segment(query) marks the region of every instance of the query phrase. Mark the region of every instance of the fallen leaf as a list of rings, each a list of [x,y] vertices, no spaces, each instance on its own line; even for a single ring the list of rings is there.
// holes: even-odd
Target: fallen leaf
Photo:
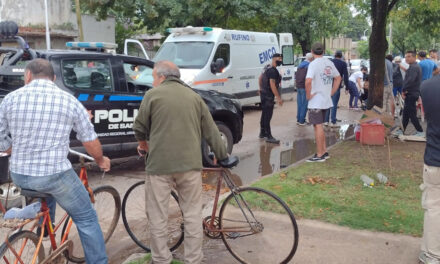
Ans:
[[[286,180],[287,176],[288,175],[284,172],[281,172],[280,175],[280,180]]]
[[[278,191],[282,190],[283,187],[280,185],[276,185],[272,187],[273,189]]]

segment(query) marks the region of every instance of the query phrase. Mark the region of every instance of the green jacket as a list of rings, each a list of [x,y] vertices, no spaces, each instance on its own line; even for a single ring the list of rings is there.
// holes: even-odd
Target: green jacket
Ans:
[[[207,106],[201,97],[179,79],[174,77],[169,77],[158,86],[148,91],[143,98],[139,111],[133,126],[135,136],[138,141],[148,141],[149,149],[149,154],[146,163],[146,170],[148,174],[155,175],[178,173],[202,169],[201,141],[203,137],[211,147],[218,159],[223,159],[227,158],[227,152],[226,147],[221,138],[220,133],[209,111]]]

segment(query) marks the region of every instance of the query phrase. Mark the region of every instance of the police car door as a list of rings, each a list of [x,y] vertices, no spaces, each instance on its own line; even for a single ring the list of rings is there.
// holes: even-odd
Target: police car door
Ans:
[[[125,136],[121,137],[122,145],[122,151],[135,151],[137,145],[132,128],[133,123],[144,95],[146,91],[152,88],[153,79],[152,74],[154,63],[151,61],[140,58],[121,56],[114,57],[114,59],[119,78],[118,81],[119,84],[117,90],[110,98],[111,103],[121,105],[122,109],[118,109],[123,113],[122,119],[115,123],[115,126],[118,126],[118,131],[123,132]]]
[[[61,73],[56,74],[61,76],[61,80],[57,79],[58,86],[68,88],[74,95],[85,107],[89,112],[93,124],[96,132],[103,146],[104,152],[109,152],[120,151],[121,136],[125,135],[125,131],[121,131],[114,125],[119,119],[124,119],[124,114],[128,116],[130,114],[119,111],[124,107],[111,102],[111,98],[117,88],[115,86],[117,77],[116,73],[112,70],[111,55],[104,54],[100,55],[92,54],[73,54],[69,56],[63,55],[59,60]],[[78,141],[73,141],[72,146],[80,145]]]

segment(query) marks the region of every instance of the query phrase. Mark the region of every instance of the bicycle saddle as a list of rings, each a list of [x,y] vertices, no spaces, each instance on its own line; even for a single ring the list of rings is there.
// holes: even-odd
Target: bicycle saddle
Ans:
[[[37,198],[47,198],[51,197],[51,195],[46,193],[38,192],[34,190],[26,189],[21,189],[21,195],[28,197]]]
[[[226,168],[231,168],[236,166],[239,162],[239,158],[236,156],[229,156],[228,158],[221,160],[218,161],[218,163],[221,167]]]

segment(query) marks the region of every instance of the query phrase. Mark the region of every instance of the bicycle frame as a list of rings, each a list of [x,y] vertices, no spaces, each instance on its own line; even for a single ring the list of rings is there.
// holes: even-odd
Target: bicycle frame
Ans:
[[[42,231],[31,263],[35,264],[37,259],[39,250],[42,244],[45,230],[44,228],[46,225],[53,252],[42,262],[45,263],[51,261],[67,249],[70,255],[73,243],[67,239],[73,222],[71,218],[70,218],[64,234],[58,246],[55,239],[55,234],[67,218],[69,214],[65,213],[64,215],[55,227],[52,226],[52,222],[46,200],[43,198],[41,201],[41,206],[40,213],[37,214],[35,218],[26,220],[22,223],[9,231],[5,240],[8,247],[17,259],[16,259],[14,263],[27,264],[20,257],[27,242],[27,238],[23,243],[19,252],[16,251],[9,243],[8,238],[14,231],[20,229],[29,223],[34,222],[29,231],[33,232],[33,230],[39,225]],[[79,177],[89,194],[92,203],[95,203],[93,192],[92,188],[89,185],[88,181],[86,165],[84,161],[84,157],[80,156],[80,160],[81,168]],[[41,217],[43,217],[42,223],[38,224]],[[1,209],[4,209],[1,204],[0,203]]]
[[[227,169],[221,168],[204,168],[203,171],[206,172],[213,172],[218,173],[217,179],[216,192],[214,200],[214,203],[209,223],[204,219],[203,224],[208,232],[221,232],[219,233],[228,232],[248,232],[251,230],[255,232],[259,232],[259,230],[255,229],[251,223],[251,222],[244,210],[247,210],[254,219],[256,219],[250,208],[246,202],[240,194],[239,198],[235,195],[238,188],[233,182],[230,177],[230,173]],[[227,228],[223,229],[218,228],[214,225],[215,221],[218,204],[223,179],[225,183],[226,183],[245,218],[248,224],[249,224],[250,230],[244,227]],[[242,203],[243,204],[245,208],[242,207]]]

